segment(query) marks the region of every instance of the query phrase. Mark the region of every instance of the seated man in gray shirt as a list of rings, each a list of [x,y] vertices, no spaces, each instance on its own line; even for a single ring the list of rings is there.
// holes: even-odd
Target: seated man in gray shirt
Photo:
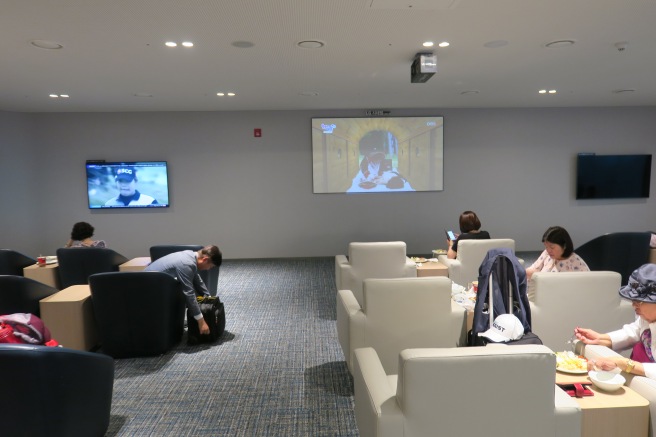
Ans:
[[[178,279],[182,286],[182,290],[186,296],[187,306],[197,323],[201,334],[209,334],[209,328],[202,315],[197,301],[196,296],[209,296],[209,291],[198,273],[199,270],[208,270],[216,266],[220,266],[222,261],[222,253],[216,245],[204,246],[204,248],[196,252],[189,250],[172,253],[156,260],[146,267],[145,271],[157,271],[166,273]]]

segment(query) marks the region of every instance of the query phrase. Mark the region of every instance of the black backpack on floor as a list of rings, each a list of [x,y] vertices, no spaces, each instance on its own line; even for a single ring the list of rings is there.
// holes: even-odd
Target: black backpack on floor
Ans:
[[[543,343],[539,337],[535,334],[531,332],[527,332],[520,339],[516,340],[512,340],[507,342],[499,343],[498,344],[512,345],[516,345],[535,344],[542,345]],[[468,333],[468,345],[473,346],[485,346],[494,342],[483,336],[478,336],[475,338],[472,337],[472,329]]]
[[[200,334],[198,324],[188,309],[187,312],[187,327],[188,345],[194,345],[201,343],[212,343],[218,340],[224,332],[226,323],[224,306],[217,296],[198,296],[197,298],[201,313],[210,330],[210,334]]]

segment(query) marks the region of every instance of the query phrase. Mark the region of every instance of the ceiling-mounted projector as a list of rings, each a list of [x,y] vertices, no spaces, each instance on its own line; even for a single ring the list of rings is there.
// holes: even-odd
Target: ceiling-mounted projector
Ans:
[[[437,71],[437,56],[432,53],[417,53],[411,67],[411,83],[426,83]]]

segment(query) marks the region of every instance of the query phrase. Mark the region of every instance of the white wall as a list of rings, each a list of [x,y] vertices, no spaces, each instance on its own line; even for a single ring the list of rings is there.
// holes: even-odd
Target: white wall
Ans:
[[[96,226],[96,237],[106,240],[112,248],[129,257],[147,255],[149,245],[168,243],[219,244],[226,258],[329,256],[344,252],[349,241],[406,240],[410,253],[428,254],[432,248],[445,247],[443,228],[456,228],[460,211],[473,208],[493,237],[514,237],[518,250],[540,250],[542,234],[549,225],[562,225],[570,231],[576,246],[604,232],[656,229],[656,190],[652,179],[651,199],[578,201],[574,199],[575,155],[580,152],[613,153],[655,153],[656,107],[641,108],[472,109],[394,110],[392,115],[443,115],[445,119],[445,161],[444,192],[424,193],[360,194],[312,194],[310,118],[314,117],[361,116],[363,111],[305,111],[17,114],[0,112],[0,127],[5,127],[1,143],[0,182],[3,186],[0,246],[16,248],[30,255],[51,254],[67,240],[73,222],[84,220]],[[87,159],[126,160],[168,160],[172,207],[150,211],[91,211],[87,208],[84,164]],[[253,138],[253,128],[262,128],[263,138]]]

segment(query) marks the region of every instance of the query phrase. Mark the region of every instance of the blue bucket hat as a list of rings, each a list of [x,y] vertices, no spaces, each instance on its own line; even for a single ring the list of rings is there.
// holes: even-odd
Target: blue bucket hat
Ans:
[[[628,284],[620,288],[619,293],[621,297],[634,301],[637,301],[651,303],[656,303],[656,264],[646,264],[633,271],[628,281]]]

